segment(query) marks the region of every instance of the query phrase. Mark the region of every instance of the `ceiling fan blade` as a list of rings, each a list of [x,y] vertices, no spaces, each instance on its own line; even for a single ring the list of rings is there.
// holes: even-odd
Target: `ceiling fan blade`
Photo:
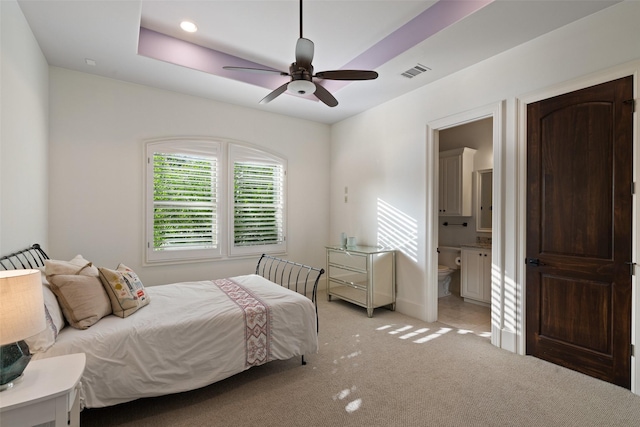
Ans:
[[[314,95],[321,101],[330,107],[334,107],[338,105],[338,101],[333,95],[322,86],[316,83],[316,89]]]
[[[310,65],[312,62],[314,54],[314,43],[310,40],[302,37],[297,40],[296,47],[295,56],[297,64],[306,64]]]
[[[262,73],[274,73],[279,74],[284,76],[288,76],[289,74],[281,71],[268,69],[251,68],[247,67],[246,67],[224,66],[223,69],[228,70],[243,71],[247,72]]]
[[[334,70],[332,71],[325,71],[316,73],[314,77],[323,79],[338,80],[372,80],[378,78],[378,73],[374,71],[354,70]]]
[[[276,89],[274,90],[265,97],[260,101],[260,104],[264,104],[268,103],[286,91],[288,86],[289,82],[287,82]]]

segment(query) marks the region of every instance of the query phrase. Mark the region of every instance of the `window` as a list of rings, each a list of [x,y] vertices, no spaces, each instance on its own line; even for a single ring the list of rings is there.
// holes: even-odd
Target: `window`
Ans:
[[[147,169],[146,262],[176,262],[286,251],[285,190],[286,164],[283,159],[260,150],[235,143],[207,140],[166,140],[147,143],[146,152]]]
[[[282,160],[259,151],[235,145],[231,145],[230,150],[230,156],[233,173],[233,232],[231,250],[231,254],[240,254],[282,251],[285,239],[284,234],[284,166]]]

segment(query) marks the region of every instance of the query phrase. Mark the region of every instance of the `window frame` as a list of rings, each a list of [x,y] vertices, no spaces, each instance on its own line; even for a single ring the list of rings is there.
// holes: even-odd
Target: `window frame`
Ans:
[[[252,256],[264,253],[287,253],[287,161],[284,157],[260,147],[241,142],[214,138],[166,138],[146,141],[144,145],[145,178],[144,193],[144,260],[146,265],[152,265],[212,261]],[[154,251],[154,172],[153,155],[158,152],[188,154],[217,158],[217,195],[216,199],[217,219],[216,229],[218,248],[159,251]],[[267,164],[279,164],[282,168],[282,240],[279,244],[257,245],[235,247],[234,240],[234,165],[237,160],[254,161]]]

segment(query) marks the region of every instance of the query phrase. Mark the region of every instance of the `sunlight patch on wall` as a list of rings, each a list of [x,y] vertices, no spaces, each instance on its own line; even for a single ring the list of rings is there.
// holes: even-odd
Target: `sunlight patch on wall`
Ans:
[[[497,329],[502,329],[502,323],[501,312],[503,308],[502,300],[504,289],[501,289],[498,293],[493,290],[495,283],[499,284],[501,280],[500,273],[495,265],[492,263],[491,279],[492,283],[491,302],[492,307],[498,307],[498,310],[491,309],[491,324]]]
[[[510,277],[505,277],[504,291],[504,316],[503,325],[504,329],[511,331],[516,331],[518,320],[520,314],[518,311],[518,301],[516,292],[517,290],[515,280]]]
[[[412,261],[417,262],[417,245],[418,229],[416,220],[382,200],[378,199],[377,203],[378,219],[378,228],[377,245],[392,248],[397,250],[409,257]]]

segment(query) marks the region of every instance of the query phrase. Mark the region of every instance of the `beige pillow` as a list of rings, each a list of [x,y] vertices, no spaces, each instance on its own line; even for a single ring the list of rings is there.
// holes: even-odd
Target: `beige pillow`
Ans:
[[[53,260],[45,260],[45,275],[47,278],[52,275],[69,274],[81,274],[81,275],[98,277],[99,274],[97,268],[89,261],[83,258],[82,255],[77,255],[69,261]],[[80,267],[82,271],[78,273]]]
[[[100,280],[98,269],[79,255],[70,261],[64,261],[46,260],[45,265],[45,272],[51,288],[57,298],[67,322],[72,326],[78,329],[86,329],[104,317],[112,312],[110,301]]]
[[[150,303],[150,299],[144,288],[142,283],[134,271],[120,263],[115,271],[105,268],[98,268],[103,285],[111,301],[111,305],[114,315],[124,318]]]

